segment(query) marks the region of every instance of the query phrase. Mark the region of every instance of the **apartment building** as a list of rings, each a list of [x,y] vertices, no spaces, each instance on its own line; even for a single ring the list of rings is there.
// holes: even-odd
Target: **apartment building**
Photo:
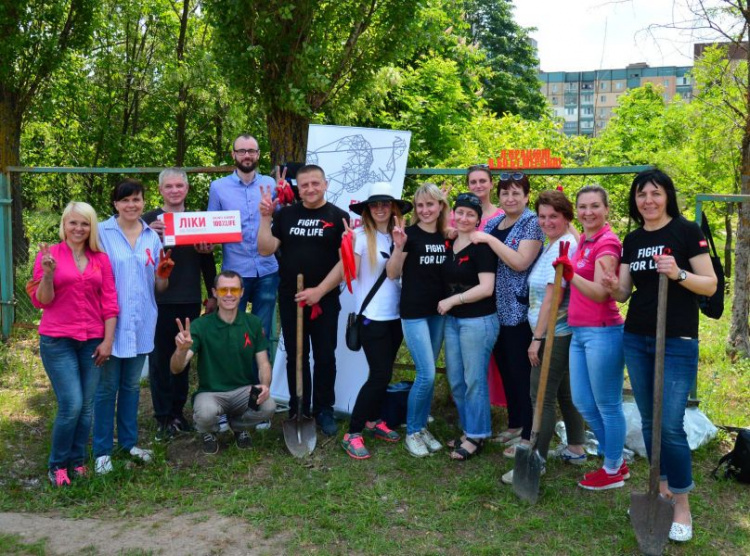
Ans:
[[[635,63],[621,69],[600,70],[579,72],[540,72],[541,89],[557,116],[564,120],[563,132],[569,135],[577,134],[594,136],[604,128],[612,116],[613,108],[617,106],[619,97],[628,90],[650,83],[657,85],[662,89],[665,101],[669,102],[677,95],[688,101],[692,98],[693,86],[689,73],[693,66],[680,66],[650,67],[644,63]]]

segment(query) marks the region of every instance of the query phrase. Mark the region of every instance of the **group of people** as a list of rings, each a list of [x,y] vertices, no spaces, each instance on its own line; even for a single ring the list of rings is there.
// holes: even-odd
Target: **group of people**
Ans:
[[[28,290],[33,302],[44,310],[39,329],[41,358],[58,400],[49,464],[49,479],[59,487],[87,473],[87,446],[93,419],[94,471],[111,472],[116,422],[118,452],[149,462],[152,452],[138,446],[139,380],[145,357],[150,354],[149,376],[158,436],[164,438],[196,428],[209,455],[219,450],[220,419],[226,417],[239,449],[251,446],[250,430],[274,414],[268,340],[277,295],[286,352],[291,418],[296,413],[296,312],[303,305],[302,410],[329,437],[339,433],[334,414],[339,293],[346,269],[339,252],[343,238],[353,243],[356,302],[368,375],[357,396],[341,446],[352,459],[370,458],[365,435],[396,443],[402,436],[379,417],[397,354],[404,339],[417,369],[408,399],[405,449],[415,457],[426,457],[444,448],[427,428],[438,356],[444,344],[447,378],[458,413],[460,435],[446,443],[451,460],[464,461],[478,455],[488,439],[505,444],[504,455],[514,457],[516,445],[529,442],[545,343],[553,341],[536,448],[546,459],[554,429],[557,400],[566,426],[567,442],[553,454],[572,465],[586,462],[584,423],[594,431],[604,458],[602,468],[584,475],[578,485],[593,491],[621,487],[631,474],[622,456],[626,430],[621,398],[625,364],[642,418],[646,447],[650,449],[657,286],[659,273],[669,277],[661,472],[661,493],[675,503],[672,539],[689,540],[693,531],[687,493],[693,488],[690,453],[682,423],[687,398],[698,369],[698,295],[712,295],[716,282],[701,229],[681,216],[672,179],[658,169],[640,173],[633,181],[629,196],[629,216],[640,225],[621,242],[608,226],[608,193],[596,184],[578,190],[574,204],[559,190],[540,192],[531,211],[529,178],[522,172],[500,172],[497,187],[498,208],[492,204],[493,176],[486,166],[472,166],[467,173],[468,192],[458,194],[451,206],[445,192],[433,184],[419,186],[412,203],[397,197],[388,183],[373,183],[367,199],[349,206],[363,224],[352,229],[347,212],[326,201],[327,181],[322,167],[303,165],[296,174],[299,202],[281,206],[280,183],[257,172],[260,149],[254,137],[242,134],[231,145],[237,171],[211,184],[207,210],[240,210],[243,241],[223,245],[222,271],[217,274],[212,245],[179,246],[163,252],[163,212],[184,212],[189,183],[183,170],[167,169],[158,176],[163,207],[144,214],[144,188],[137,180],[123,180],[113,190],[114,215],[99,225],[95,211],[85,203],[71,202],[62,214],[59,245],[41,247]],[[499,369],[508,407],[508,427],[493,436],[488,383],[491,358]],[[188,395],[188,368],[195,353],[198,359],[192,423],[183,415]],[[552,315],[555,267],[563,265],[562,302]],[[209,296],[201,316],[201,277]],[[624,321],[616,303],[630,300]],[[304,275],[304,289],[297,290],[297,274]],[[405,227],[405,215],[414,210],[412,224]],[[554,320],[554,341],[545,334]],[[512,470],[501,479],[512,484]],[[582,234],[571,224],[577,218]]]

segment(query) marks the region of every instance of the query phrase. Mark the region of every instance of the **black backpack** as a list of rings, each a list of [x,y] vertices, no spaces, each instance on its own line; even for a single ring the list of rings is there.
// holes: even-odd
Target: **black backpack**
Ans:
[[[750,429],[731,427],[719,427],[728,432],[737,432],[737,436],[733,450],[721,458],[713,473],[715,479],[723,478],[727,479],[730,478],[740,482],[750,484]]]
[[[717,288],[715,293],[711,296],[699,296],[698,299],[700,309],[703,314],[710,318],[719,319],[722,315],[724,308],[725,282],[725,276],[723,266],[719,257],[705,213],[702,213],[702,217],[701,228],[709,245],[709,253],[714,271],[717,278]]]

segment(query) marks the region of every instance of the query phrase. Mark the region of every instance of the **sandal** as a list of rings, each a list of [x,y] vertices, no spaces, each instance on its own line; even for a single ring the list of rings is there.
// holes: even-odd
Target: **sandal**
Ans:
[[[449,447],[447,448],[453,449],[460,445],[465,441],[467,437],[463,435],[455,439],[450,440],[445,444]]]
[[[449,455],[452,460],[459,461],[466,461],[470,459],[474,456],[480,453],[484,443],[484,439],[474,439],[467,436],[464,441],[474,446],[475,448],[471,453],[461,445],[455,446],[453,450]]]
[[[511,444],[517,441],[516,439],[520,439],[523,429],[519,428],[514,431],[508,429],[491,438],[491,442],[500,443],[506,445]]]

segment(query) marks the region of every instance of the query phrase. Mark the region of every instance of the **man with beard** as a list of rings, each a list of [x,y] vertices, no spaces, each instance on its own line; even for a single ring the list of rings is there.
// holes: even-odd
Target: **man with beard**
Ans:
[[[261,200],[261,186],[269,187],[274,192],[275,181],[270,177],[260,174],[256,170],[260,154],[258,142],[254,137],[244,134],[237,137],[233,143],[232,155],[236,168],[235,172],[212,182],[210,187],[208,207],[208,211],[239,210],[241,215],[242,242],[224,244],[222,270],[231,270],[237,272],[243,279],[243,294],[238,307],[241,312],[246,311],[247,303],[251,303],[251,312],[260,319],[264,331],[270,338],[272,319],[279,282],[278,263],[273,255],[263,256],[258,253],[257,244],[260,219],[259,205]]]
[[[154,416],[157,421],[157,440],[168,440],[177,433],[191,431],[192,427],[183,414],[189,390],[188,371],[174,376],[170,371],[170,360],[174,347],[174,339],[178,332],[175,319],[197,319],[201,312],[201,275],[209,295],[205,306],[209,313],[216,307],[216,299],[210,295],[216,273],[215,260],[210,244],[172,247],[172,258],[180,269],[171,275],[169,288],[164,292],[156,294],[158,314],[154,342],[154,350],[149,357],[149,374]],[[185,212],[185,200],[189,190],[187,174],[180,168],[167,168],[159,174],[159,191],[163,199],[162,207],[145,213],[142,218],[163,240],[164,222],[157,218],[166,212]]]

